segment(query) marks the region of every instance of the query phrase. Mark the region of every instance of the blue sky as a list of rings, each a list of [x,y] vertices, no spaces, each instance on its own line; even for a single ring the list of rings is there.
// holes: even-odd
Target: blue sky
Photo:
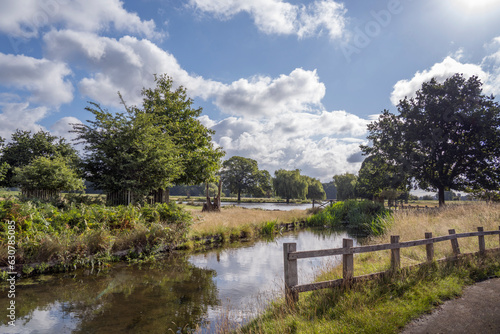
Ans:
[[[203,107],[202,122],[216,131],[214,142],[224,148],[227,158],[236,155],[256,159],[261,169],[301,169],[303,174],[328,182],[336,174],[358,171],[362,160],[358,146],[366,141],[366,125],[384,109],[395,111],[398,100],[412,94],[433,76],[442,81],[457,72],[479,76],[483,82],[485,93],[499,95],[500,86],[500,0],[375,0],[371,1],[295,0],[145,0],[129,1],[107,0],[0,0],[0,136],[9,139],[14,129],[35,130],[43,129],[71,140],[70,123],[84,122],[92,116],[83,109],[89,100],[113,111],[122,111],[117,94],[119,90],[129,104],[140,104],[140,89],[153,86],[153,74],[166,73],[172,77],[176,85],[184,85],[197,106]]]

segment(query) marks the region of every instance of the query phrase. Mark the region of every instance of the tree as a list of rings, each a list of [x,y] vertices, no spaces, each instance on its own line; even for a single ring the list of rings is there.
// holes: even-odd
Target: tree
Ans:
[[[262,175],[258,168],[257,161],[251,159],[238,156],[234,156],[223,162],[223,167],[221,171],[221,178],[224,185],[231,192],[237,194],[237,201],[240,202],[241,198],[241,193],[249,193],[258,191],[259,187],[259,181],[261,181]]]
[[[371,200],[377,199],[382,200],[386,198],[393,200],[400,195],[408,192],[408,177],[400,172],[402,171],[396,166],[389,164],[380,157],[376,155],[369,155],[363,162],[358,175],[355,192],[357,197],[365,198]]]
[[[423,84],[421,89],[417,91],[415,98],[406,98],[400,101],[397,107],[399,116],[385,110],[378,120],[368,126],[369,134],[368,139],[372,140],[372,146],[360,146],[365,153],[377,155],[392,165],[398,166],[417,182],[419,188],[429,191],[438,191],[439,206],[445,205],[445,190],[464,191],[478,189],[495,190],[500,188],[500,118],[500,109],[493,96],[488,97],[482,94],[482,84],[478,78],[474,76],[466,80],[462,74],[457,74],[440,83],[433,79]]]
[[[326,199],[326,194],[322,184],[321,183],[318,179],[312,178],[308,176],[303,176],[307,183],[308,184],[307,195],[306,197],[309,199],[313,199],[322,200]]]
[[[275,172],[275,176],[273,180],[273,184],[276,195],[286,199],[286,202],[289,203],[289,200],[294,198],[299,199],[305,199],[307,195],[308,185],[307,181],[300,175],[300,170],[296,169],[297,170],[289,171],[281,169],[276,171]]]
[[[177,149],[179,157],[180,171],[173,180],[173,184],[196,185],[211,181],[215,181],[216,175],[220,168],[220,162],[224,154],[221,148],[215,148],[212,142],[212,136],[215,132],[204,126],[198,119],[202,112],[202,108],[193,109],[193,100],[187,97],[186,89],[181,86],[174,90],[172,79],[166,75],[155,75],[156,88],[144,88],[142,92],[143,97],[143,109],[145,113],[151,114],[154,124],[160,128],[163,135],[169,137]]]
[[[330,182],[322,184],[324,190],[326,194],[327,199],[333,199],[337,197],[337,190],[333,181],[330,181]]]
[[[60,138],[53,136],[48,132],[40,131],[32,134],[31,131],[16,130],[11,137],[11,141],[4,145],[2,138],[1,142],[2,146],[0,161],[0,165],[4,171],[4,180],[0,184],[5,187],[15,187],[13,179],[15,168],[26,166],[38,157],[54,157],[58,156],[66,158],[69,164],[73,167],[78,166],[79,158],[77,152],[70,144],[66,142],[64,138]]]
[[[66,159],[58,156],[52,158],[40,156],[27,165],[22,167],[16,167],[14,170],[13,182],[22,189],[22,193],[29,197],[38,197],[44,199],[48,199],[55,196],[62,191],[84,191],[84,180],[78,177],[77,172],[69,166]]]
[[[350,173],[346,173],[341,175],[335,175],[333,178],[334,183],[337,190],[337,200],[343,201],[349,199],[353,199],[356,197],[355,190],[357,179],[356,175]]]
[[[266,170],[259,170],[259,174],[257,177],[257,186],[252,189],[251,193],[254,197],[261,198],[265,197],[269,198],[272,197],[273,193],[272,178],[271,174]]]
[[[136,108],[127,108],[125,113],[112,114],[95,103],[85,109],[95,115],[95,121],[88,121],[88,124],[74,124],[74,130],[78,135],[77,139],[85,144],[86,155],[83,161],[86,179],[94,183],[95,187],[104,190],[108,195],[108,202],[112,197],[117,197],[113,204],[126,204],[141,200],[154,189],[170,187],[177,178],[181,172],[180,156],[177,149],[170,137],[163,134],[160,128],[154,125],[153,115],[144,112]]]

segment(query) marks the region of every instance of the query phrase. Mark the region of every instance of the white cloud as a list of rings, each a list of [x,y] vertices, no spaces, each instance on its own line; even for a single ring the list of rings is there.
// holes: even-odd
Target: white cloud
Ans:
[[[37,123],[47,115],[48,111],[47,107],[37,107],[33,108],[26,102],[22,103],[8,102],[0,102],[0,136],[6,139],[10,139],[12,133],[14,133],[17,129],[35,132],[45,129]]]
[[[391,95],[391,102],[396,106],[400,101],[406,97],[410,98],[414,97],[417,90],[421,89],[423,83],[430,81],[433,77],[439,82],[443,82],[448,78],[457,73],[462,73],[466,77],[470,77],[475,75],[479,77],[483,83],[488,82],[489,78],[489,74],[483,70],[480,65],[472,64],[464,64],[450,57],[446,57],[442,62],[434,64],[429,70],[425,70],[421,72],[417,72],[411,80],[400,80],[394,85],[394,89]]]
[[[88,33],[65,30],[66,31],[52,31],[44,36],[47,54],[52,58],[81,64],[88,69],[91,75],[80,80],[79,87],[81,93],[103,104],[118,106],[120,102],[116,92],[120,91],[129,104],[139,104],[142,100],[140,93],[143,87],[151,87],[154,83],[153,75],[166,73],[173,78],[176,85],[182,85],[187,88],[191,97],[198,97],[206,98],[214,94],[223,86],[223,84],[191,75],[180,66],[174,56],[160,48],[148,40],[140,40],[134,37],[124,36],[118,40],[106,37],[100,37],[92,33]]]
[[[366,132],[366,125],[368,121],[342,111],[324,112],[320,114],[314,114],[303,112],[289,112],[259,119],[239,117],[230,117],[218,122],[210,120],[206,115],[203,119],[204,124],[212,124],[211,128],[215,130],[214,141],[226,151],[226,158],[237,155],[257,160],[261,169],[266,169],[271,172],[280,168],[291,169],[300,168],[303,174],[319,178],[325,181],[329,181],[333,175],[346,172],[358,172],[361,163],[348,158],[359,152],[359,144],[364,140],[357,138],[353,138],[349,136],[363,136]],[[347,137],[346,141],[341,137]]]
[[[496,95],[500,94],[500,37],[496,37],[489,45],[486,45],[486,48],[491,51],[491,54],[484,58],[481,65],[484,68],[491,74],[488,81],[485,85],[484,89],[486,93]]]
[[[330,38],[335,39],[342,37],[344,32],[346,20],[345,16],[346,10],[343,4],[330,0],[326,0],[316,1],[306,6],[293,5],[289,3],[278,0],[190,0],[190,4],[194,7],[204,12],[210,13],[222,19],[227,19],[241,12],[246,12],[253,18],[254,22],[258,29],[267,34],[296,34],[300,38],[321,34],[323,29],[327,31]]]
[[[28,90],[31,94],[29,101],[54,106],[58,106],[63,103],[68,103],[72,101],[73,97],[73,87],[70,81],[64,79],[72,73],[66,64],[45,59],[38,59],[21,55],[9,55],[0,53],[0,85],[26,90]]]
[[[116,0],[49,0],[45,1],[33,0],[14,1],[2,0],[1,5],[2,9],[0,13],[0,31],[16,37],[28,38],[37,37],[40,29],[48,26],[61,25],[66,28],[82,31],[96,32],[108,29],[112,27],[117,30],[132,33],[136,33],[150,37],[158,35],[155,31],[155,24],[152,20],[144,21],[135,13],[131,13],[123,8],[123,2]]]
[[[68,116],[70,117],[64,117],[59,120],[51,126],[50,125],[50,130],[51,132],[54,136],[63,137],[67,139],[69,141],[76,138],[78,134],[74,133],[70,133],[73,129],[73,124],[82,124],[82,121],[74,117]]]
[[[319,81],[316,71],[308,71],[298,68],[291,72],[290,75],[282,75],[274,80],[269,77],[255,77],[249,80],[245,79],[241,79],[222,89],[216,98],[215,103],[224,113],[234,115],[256,116],[271,115],[286,111],[297,111],[306,109],[310,106],[321,106],[321,100],[325,94],[325,85]]]

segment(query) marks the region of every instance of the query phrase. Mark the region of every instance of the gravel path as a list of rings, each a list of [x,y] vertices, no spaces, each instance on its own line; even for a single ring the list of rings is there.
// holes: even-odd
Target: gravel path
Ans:
[[[446,302],[431,313],[413,321],[408,326],[403,329],[402,334],[409,334],[426,333],[430,334],[441,333],[445,333],[490,334],[488,333],[500,334],[500,278],[496,278],[481,282],[465,288],[463,295],[457,299],[451,300]]]

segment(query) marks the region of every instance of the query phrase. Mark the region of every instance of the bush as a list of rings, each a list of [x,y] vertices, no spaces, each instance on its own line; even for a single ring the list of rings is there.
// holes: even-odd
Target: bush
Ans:
[[[366,236],[373,235],[379,235],[384,233],[387,227],[388,222],[387,218],[391,215],[391,211],[385,208],[382,204],[370,201],[364,201],[346,200],[348,201],[334,203],[318,213],[308,218],[308,224],[314,226],[328,226],[337,229],[345,229],[352,234],[358,234]]]

